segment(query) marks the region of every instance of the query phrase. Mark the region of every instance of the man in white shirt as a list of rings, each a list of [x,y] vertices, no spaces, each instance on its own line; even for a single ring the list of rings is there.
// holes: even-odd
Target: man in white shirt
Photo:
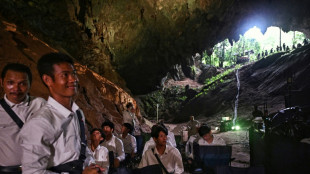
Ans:
[[[142,155],[144,155],[146,151],[155,147],[156,145],[156,144],[153,138],[152,137],[145,143]],[[166,144],[169,146],[175,147],[174,146],[171,142],[168,136],[167,135],[167,139]]]
[[[85,119],[82,112],[73,100],[73,97],[77,94],[78,84],[78,79],[73,61],[69,56],[61,53],[50,53],[41,57],[38,63],[37,67],[42,80],[47,87],[50,93],[47,104],[38,110],[24,126],[21,131],[21,145],[23,149],[22,160],[23,174],[34,174],[63,173],[81,173],[83,169],[83,165],[85,158],[93,156],[86,153],[85,125]]]
[[[151,134],[156,144],[155,148],[149,149],[148,149],[142,157],[142,159],[139,165],[139,169],[151,165],[160,164],[163,171],[166,171],[170,173],[179,174],[183,173],[184,171],[181,154],[180,154],[179,150],[174,147],[166,145],[168,132],[166,128],[165,128],[160,125],[154,125],[152,128]]]
[[[128,123],[132,125],[133,127],[133,135],[136,139],[137,147],[137,153],[141,155],[143,148],[143,138],[141,134],[141,126],[139,121],[136,115],[135,114],[135,109],[132,103],[130,102],[126,105],[127,111],[126,109],[123,113],[123,123]]]
[[[167,145],[171,146],[176,147],[176,143],[174,135],[170,130],[169,132],[168,128],[162,123],[164,122],[161,122],[157,124],[160,125],[166,129],[168,130],[167,141]],[[154,147],[156,146],[154,145],[156,145],[154,140],[152,137],[145,143],[142,155],[144,155],[145,151]]]
[[[130,157],[133,157],[137,151],[136,141],[135,137],[130,134],[131,133],[133,132],[133,128],[131,124],[127,123],[124,123],[122,127],[122,134],[119,135],[119,138],[122,140],[124,148],[124,151],[126,155],[130,155]]]
[[[187,158],[189,158],[193,159],[193,145],[194,141],[195,141],[200,138],[199,134],[197,132],[197,134],[190,136],[190,137],[186,144],[185,149],[185,154]]]
[[[28,119],[30,115],[41,107],[45,104],[45,100],[41,98],[37,97],[28,96],[27,94],[30,90],[32,79],[32,74],[30,70],[27,66],[21,64],[15,63],[10,63],[5,66],[2,71],[1,76],[0,82],[5,94],[3,99],[1,99],[0,112],[0,119],[1,117],[0,128],[0,173],[3,174],[7,173],[14,174],[21,174],[21,161],[20,157],[22,150],[19,140],[19,136],[21,128]],[[18,119],[17,123],[14,119]],[[13,114],[15,116],[9,116]]]
[[[106,136],[106,138],[102,144],[101,142],[101,145],[107,148],[109,152],[110,167],[109,172],[110,173],[116,173],[120,165],[120,162],[124,160],[125,158],[125,156],[123,144],[121,140],[115,136],[113,135],[114,127],[114,123],[110,122],[111,121],[106,121],[101,126]],[[113,152],[113,156],[110,156],[110,153]]]
[[[174,133],[168,130],[168,137],[167,135],[168,141],[170,141],[173,147],[177,147],[176,141],[175,138]]]
[[[200,125],[200,124],[196,119],[195,121],[193,114],[191,117],[190,115],[190,120],[187,124],[188,133],[188,137],[189,137],[196,134],[198,129]]]
[[[88,148],[91,152],[92,153],[97,165],[98,165],[105,169],[105,170],[103,174],[107,174],[108,173],[109,165],[109,152],[107,148],[103,146],[99,145],[104,141],[105,137],[105,135],[101,129],[95,128],[93,129],[92,129],[90,133],[91,135],[91,143],[89,148]]]
[[[126,109],[123,113],[123,123],[128,123],[132,125],[133,127],[135,124],[135,110],[132,103],[130,102],[126,105],[127,111]]]
[[[133,131],[133,127],[132,125],[128,123],[124,123],[122,127],[122,132],[119,136],[119,138],[123,143],[125,155],[125,160],[121,162],[121,166],[125,167],[128,172],[126,173],[132,173],[128,171],[131,171],[132,169],[134,164],[135,158],[137,151],[137,144],[136,139],[135,137],[131,135]]]
[[[198,143],[200,145],[226,145],[225,141],[220,137],[213,135],[210,127],[206,125],[202,125],[199,129],[198,131],[201,138],[199,138]]]

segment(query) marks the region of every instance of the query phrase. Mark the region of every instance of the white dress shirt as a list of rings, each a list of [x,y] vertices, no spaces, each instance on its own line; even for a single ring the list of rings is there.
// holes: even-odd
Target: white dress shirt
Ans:
[[[135,114],[131,112],[126,110],[126,111],[123,112],[123,123],[128,123],[132,125],[133,126],[135,126],[135,118],[134,120]]]
[[[111,139],[109,141],[105,140],[101,145],[107,148],[109,152],[110,151],[113,151],[114,152],[114,156],[116,159],[117,157],[119,161],[123,161],[125,158],[125,156],[123,144],[121,140],[113,135],[112,135]]]
[[[18,126],[4,109],[0,104],[0,162],[0,166],[12,166],[21,165],[21,158],[20,158],[22,151],[19,140],[20,129]],[[9,101],[4,94],[4,100],[11,108],[15,113],[23,122],[28,121],[30,115],[31,115],[45,104],[46,101],[43,98],[26,96],[25,100],[18,104],[13,103]]]
[[[123,143],[124,148],[124,152],[130,154],[133,152],[136,153],[137,151],[137,147],[136,138],[133,136],[129,134],[124,138],[123,139],[122,134],[120,134],[119,137],[120,139]]]
[[[193,158],[193,142],[200,137],[199,134],[197,134],[190,136],[190,137],[186,144],[185,149],[185,153],[186,157],[191,158]]]
[[[169,132],[168,130],[167,141],[169,141],[173,147],[174,147],[178,146],[176,144],[174,133],[170,131]]]
[[[155,143],[154,139],[152,137],[145,143],[142,155],[144,155],[145,152],[150,149],[154,148],[156,144]],[[168,140],[168,135],[167,137],[167,142],[166,142],[168,146],[173,146],[169,139]]]
[[[123,123],[128,123],[132,125],[134,129],[134,134],[133,132],[134,136],[142,135],[141,134],[140,126],[141,128],[139,121],[135,115],[136,114],[129,111],[124,111],[123,114]]]
[[[46,105],[33,115],[29,121],[25,124],[21,131],[21,138],[22,142],[21,145],[23,149],[22,160],[23,174],[43,174],[54,173],[48,170],[48,168],[76,160],[79,158],[81,146],[80,129],[78,118],[75,112],[80,109],[74,102],[71,111],[66,108],[51,97],[49,97]],[[81,112],[84,122],[86,121],[82,112]]]
[[[210,143],[209,143],[202,138],[202,137],[198,140],[198,144],[203,146],[204,145],[226,145],[225,141],[220,137],[217,136],[213,134],[213,141]]]
[[[141,161],[138,168],[142,168],[151,165],[159,164],[158,160],[156,159],[155,154],[157,154],[162,163],[165,167],[169,173],[175,172],[173,173],[176,174],[180,174],[184,172],[184,166],[183,168],[182,158],[180,153],[179,150],[174,147],[166,145],[166,148],[163,154],[161,156],[158,152],[156,148],[152,148],[154,149],[154,154],[152,150],[153,149],[148,149],[142,157]]]
[[[103,173],[103,174],[107,174],[109,169],[109,154],[108,154],[109,152],[107,148],[103,146],[99,145],[98,145],[96,149],[93,151],[92,152],[91,148],[87,147],[87,151],[88,149],[92,154],[95,160],[95,163],[106,169]]]

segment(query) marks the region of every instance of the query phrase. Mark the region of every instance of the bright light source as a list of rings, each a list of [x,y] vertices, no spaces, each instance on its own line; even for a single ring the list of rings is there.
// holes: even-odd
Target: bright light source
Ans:
[[[263,35],[260,29],[255,26],[254,27],[245,32],[244,37],[251,39],[255,39],[260,42],[261,41],[263,40]]]
[[[222,117],[222,121],[226,121],[230,120],[230,117]]]
[[[238,126],[232,126],[232,130],[240,130],[240,126],[236,125]]]
[[[215,130],[219,130],[219,127],[215,127]]]

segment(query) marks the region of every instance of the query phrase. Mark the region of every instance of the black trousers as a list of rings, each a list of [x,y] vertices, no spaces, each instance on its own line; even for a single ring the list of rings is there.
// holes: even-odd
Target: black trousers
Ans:
[[[0,166],[0,174],[22,174],[22,171],[20,166]]]

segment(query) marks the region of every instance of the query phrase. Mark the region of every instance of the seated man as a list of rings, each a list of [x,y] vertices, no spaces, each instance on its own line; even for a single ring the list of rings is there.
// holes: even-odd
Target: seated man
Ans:
[[[114,125],[112,122],[108,121],[107,121],[102,124],[102,128],[106,137],[106,138],[102,144],[101,145],[107,148],[109,152],[109,153],[113,152],[113,156],[110,156],[109,154],[110,160],[110,166],[109,173],[112,173],[118,170],[115,170],[120,166],[120,162],[124,160],[125,158],[125,156],[123,144],[121,140],[115,136],[113,134],[114,129]],[[113,162],[112,160],[111,162],[111,158],[114,158]]]
[[[179,150],[174,147],[166,145],[168,132],[167,129],[163,127],[160,125],[154,125],[152,128],[151,135],[154,140],[156,145],[155,148],[149,149],[147,150],[143,156],[138,168],[143,168],[147,166],[156,165],[154,164],[159,164],[164,172],[165,173],[170,173],[179,174],[183,173],[184,169],[182,161],[182,158],[180,153]]]
[[[196,134],[197,132],[197,128],[199,127],[200,123],[196,120],[195,120],[193,115],[191,115],[190,118],[190,120],[187,124],[188,133],[188,137],[189,137]]]
[[[162,127],[166,127],[168,131],[167,139],[171,144],[174,148],[175,147],[177,146],[176,143],[175,137],[174,133],[169,130],[169,126],[162,125],[164,126]]]
[[[162,120],[157,124],[159,124],[168,130],[167,141],[169,141],[173,147],[177,147],[174,133],[170,131],[170,129],[168,125],[165,125],[163,120]]]
[[[190,136],[190,137],[186,144],[185,149],[185,154],[187,158],[192,158],[193,160],[193,145],[194,141],[198,140],[200,137],[198,133],[197,134]]]
[[[141,116],[135,115],[136,111],[133,104],[130,102],[126,104],[127,111],[126,109],[123,113],[123,123],[128,123],[132,125],[133,127],[133,133],[130,133],[136,138],[137,152],[140,156],[141,155],[143,147],[143,138],[141,134],[141,126],[140,122]]]
[[[152,137],[145,143],[142,155],[144,155],[145,151],[147,151],[147,150],[155,147],[155,142],[153,138]],[[167,145],[174,147],[176,147],[175,139],[171,139],[173,134],[173,138],[174,138],[174,134],[171,132],[170,133],[170,137],[169,135],[169,131],[168,131],[167,140]],[[168,130],[164,125],[163,124],[159,124],[163,127],[167,130]],[[174,144],[173,141],[173,140],[174,140]]]
[[[93,129],[92,129],[90,133],[91,135],[91,142],[90,147],[86,148],[92,153],[97,165],[98,165],[104,169],[105,169],[104,174],[106,174],[108,173],[109,165],[109,152],[107,148],[103,146],[99,145],[104,141],[105,137],[105,135],[101,129],[95,128]]]
[[[122,134],[119,135],[119,138],[122,140],[124,148],[125,156],[125,163],[129,162],[131,158],[133,158],[135,155],[137,151],[137,146],[135,137],[130,134],[133,132],[133,127],[132,125],[128,123],[124,123],[122,127]]]
[[[175,147],[178,145],[176,145],[176,141],[175,138],[174,133],[168,130],[168,134],[167,139],[171,144],[174,148]]]
[[[258,106],[256,105],[254,105],[254,112],[253,110],[252,114],[255,120],[256,117],[263,117],[263,112],[259,110],[258,111]]]
[[[198,143],[200,145],[226,145],[225,141],[220,137],[213,135],[210,127],[204,124],[205,125],[203,125],[199,128],[198,132],[201,138],[199,138]]]

